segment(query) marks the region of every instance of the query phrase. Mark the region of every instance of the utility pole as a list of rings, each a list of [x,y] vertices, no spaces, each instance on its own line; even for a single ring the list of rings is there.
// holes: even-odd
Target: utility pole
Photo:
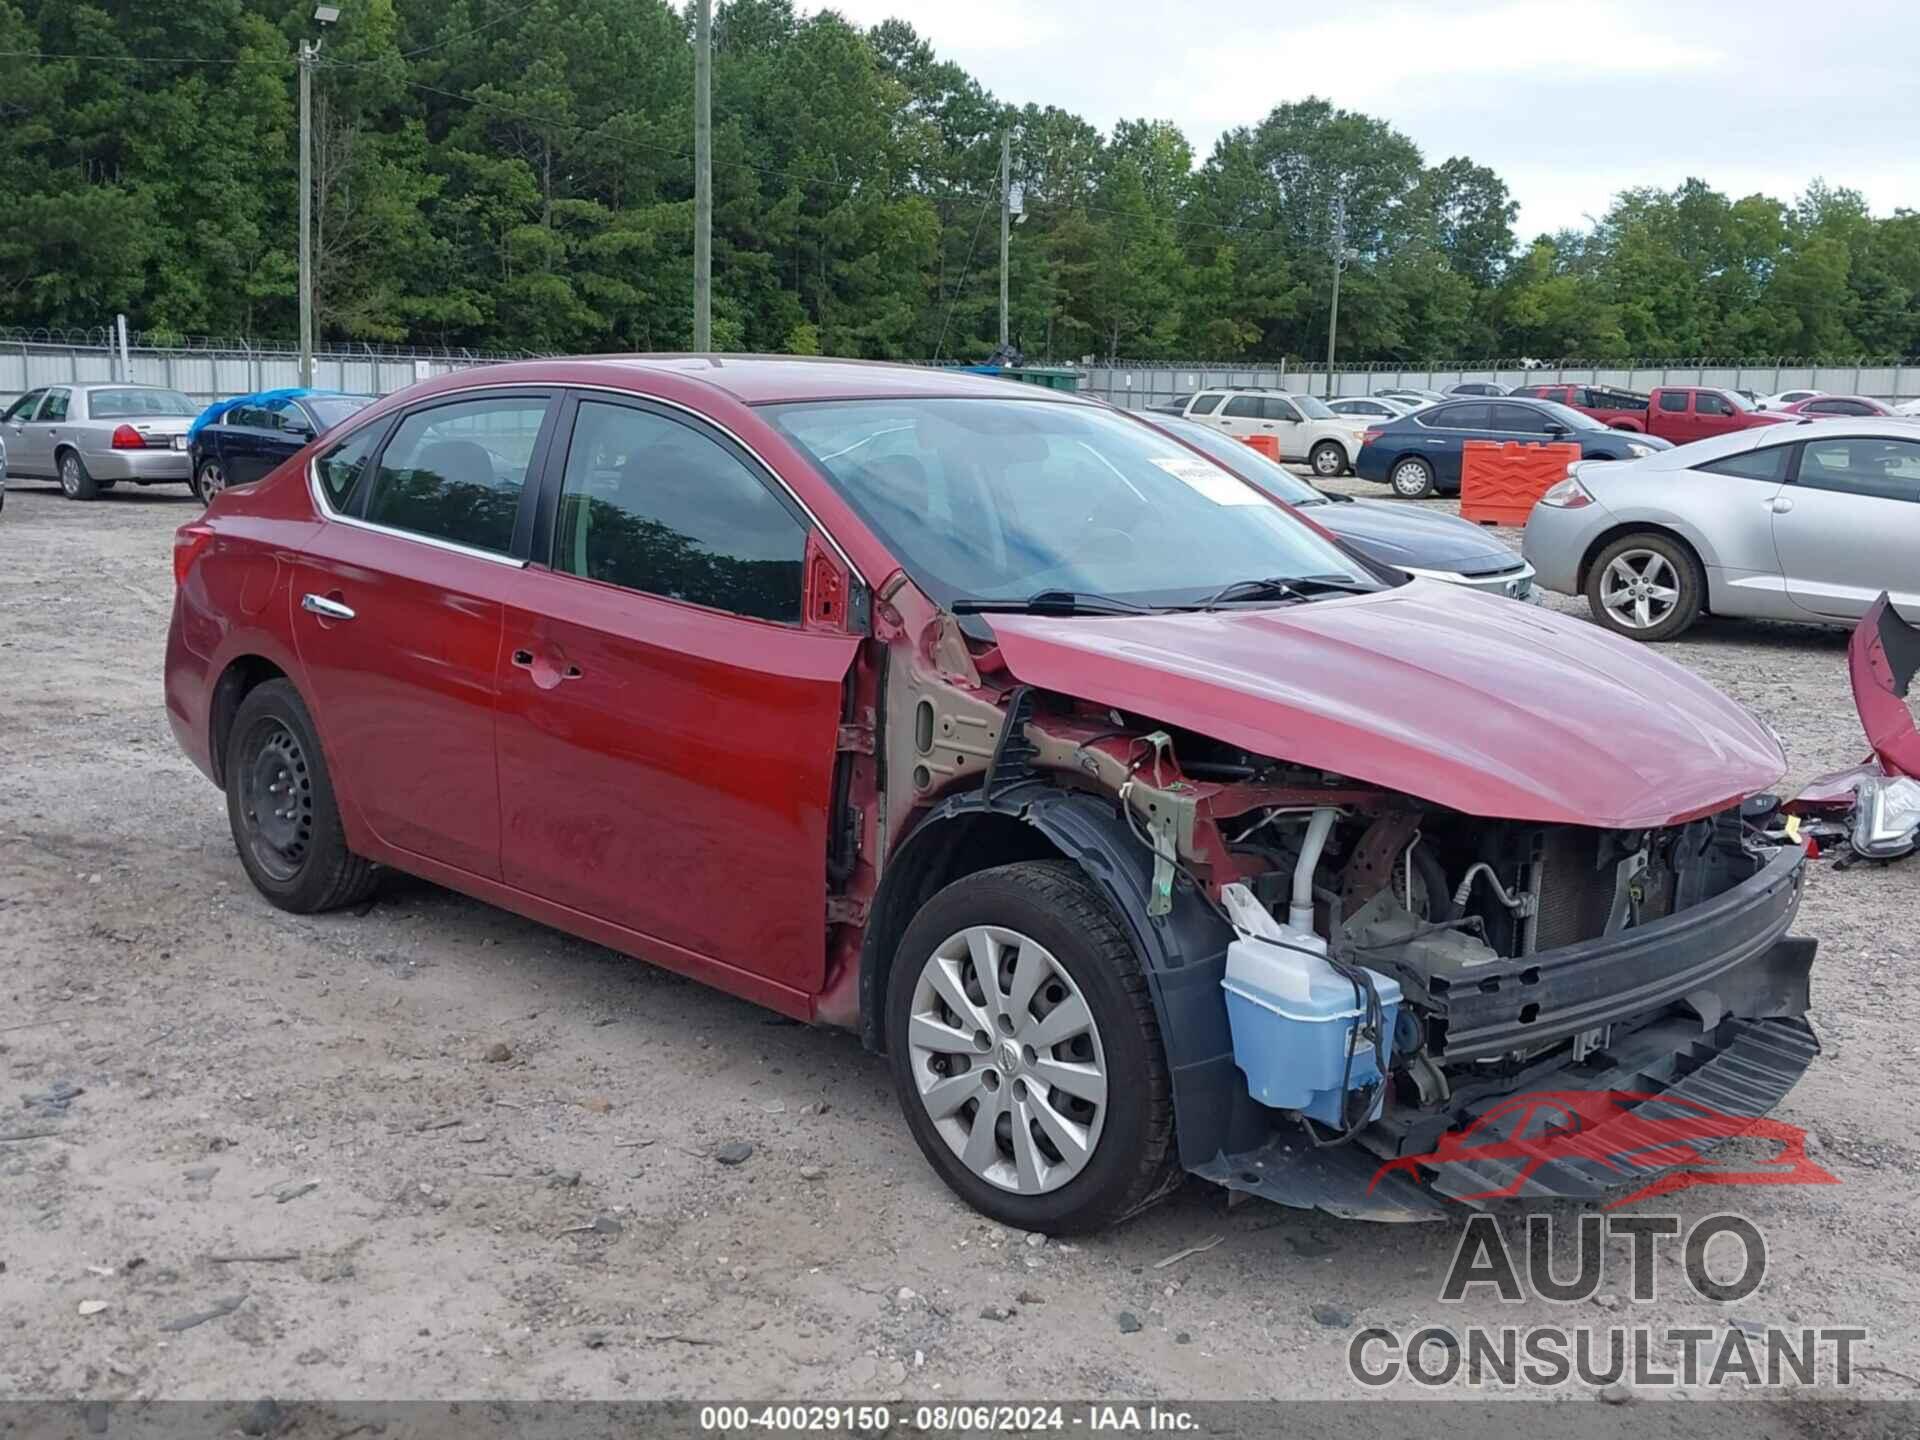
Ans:
[[[312,388],[314,367],[313,356],[314,332],[313,295],[311,93],[313,66],[319,50],[319,41],[302,40],[299,52],[299,231],[298,261],[299,275],[300,386]]]
[[[711,0],[698,0],[696,13],[694,91],[695,121],[695,192],[693,331],[693,348],[697,353],[711,350],[711,227],[712,223],[711,128]]]
[[[300,385],[310,388],[313,382],[314,314],[313,275],[313,253],[311,101],[312,75],[322,46],[319,38],[301,41],[298,58],[299,128],[299,273]],[[318,3],[312,12],[313,21],[322,28],[337,22],[341,16],[337,4]]]
[[[1342,272],[1352,255],[1347,246],[1346,220],[1344,190],[1337,192],[1334,200],[1331,253],[1333,262],[1333,283],[1328,336],[1327,359],[1326,396],[1330,401],[1334,394],[1334,375],[1339,297]]]
[[[999,177],[1001,199],[1000,218],[1000,283],[999,306],[999,344],[1004,352],[1009,344],[1009,255],[1011,202],[1010,179],[1010,130],[1003,130]]]

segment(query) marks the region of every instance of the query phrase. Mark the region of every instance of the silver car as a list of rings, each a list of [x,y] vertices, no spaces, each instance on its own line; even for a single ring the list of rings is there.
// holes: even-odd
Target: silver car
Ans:
[[[1850,625],[1885,590],[1905,619],[1920,622],[1920,424],[1906,419],[1851,417],[1742,430],[1624,462],[1582,461],[1535,505],[1526,528],[1522,551],[1546,589],[1586,596],[1594,619],[1620,634],[1646,641],[1672,640],[1704,613]]]
[[[28,391],[0,414],[0,439],[8,447],[11,478],[56,479],[69,499],[90,500],[122,481],[140,485],[189,483],[191,476],[186,444],[189,425],[202,408],[182,392],[161,387],[105,383],[75,383]]]

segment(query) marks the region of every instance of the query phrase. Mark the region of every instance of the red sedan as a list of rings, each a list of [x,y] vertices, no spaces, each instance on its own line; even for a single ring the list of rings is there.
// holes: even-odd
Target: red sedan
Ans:
[[[1820,418],[1874,416],[1893,416],[1897,413],[1888,405],[1871,397],[1821,395],[1781,407],[1781,413]]]
[[[1287,1203],[1368,1211],[1370,1165],[1298,1164],[1301,1126],[1439,1133],[1511,1074],[1537,1080],[1575,1039],[1617,1029],[1646,1073],[1692,1072],[1753,1027],[1799,1037],[1766,1053],[1811,1056],[1802,1010],[1812,943],[1785,937],[1799,895],[1797,847],[1771,852],[1742,835],[1738,805],[1781,773],[1778,744],[1746,711],[1654,653],[1552,612],[1375,567],[1194,451],[1099,404],[953,371],[820,361],[665,357],[519,363],[442,377],[375,403],[256,482],[228,488],[178,534],[164,696],[177,743],[224,793],[239,860],[265,899],[295,913],[353,904],[391,867],[430,879],[808,1021],[851,1027],[887,1058],[911,1131],[936,1172],[970,1203],[1012,1226],[1069,1232],[1123,1219],[1197,1169]],[[1314,1016],[1263,1010],[1228,1025],[1228,907],[1265,906],[1304,961]],[[1313,1118],[1256,1104],[1245,1075],[1298,1065],[1303,1049],[1267,1039],[1295,1024],[1333,1024],[1317,1054],[1372,1049],[1378,1066],[1286,1079],[1317,1094]],[[1718,994],[1710,1028],[1688,996]]]

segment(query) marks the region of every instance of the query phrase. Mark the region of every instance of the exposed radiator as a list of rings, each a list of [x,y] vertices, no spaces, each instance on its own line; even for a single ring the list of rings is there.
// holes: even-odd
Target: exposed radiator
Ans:
[[[1548,828],[1545,837],[1535,949],[1548,950],[1604,935],[1616,888],[1613,864],[1596,870],[1600,836],[1598,832],[1565,826]]]

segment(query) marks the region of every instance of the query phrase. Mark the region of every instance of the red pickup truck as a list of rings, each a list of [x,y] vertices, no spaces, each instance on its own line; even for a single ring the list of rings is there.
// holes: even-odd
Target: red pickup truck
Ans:
[[[1645,395],[1598,385],[1539,385],[1519,388],[1513,393],[1564,403],[1614,428],[1649,433],[1678,445],[1739,429],[1790,422],[1793,417],[1775,412],[1761,412],[1734,391],[1710,387],[1659,387]]]

